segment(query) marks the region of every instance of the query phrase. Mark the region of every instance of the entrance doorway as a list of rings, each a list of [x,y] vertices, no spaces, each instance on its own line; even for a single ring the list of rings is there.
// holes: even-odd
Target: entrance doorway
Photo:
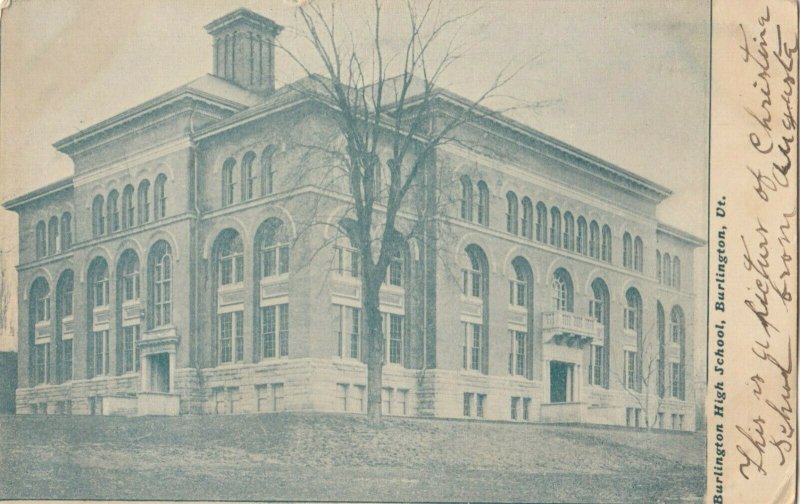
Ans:
[[[159,353],[147,356],[148,361],[149,375],[149,383],[148,391],[154,392],[169,393],[170,385],[169,372],[170,374],[169,363],[169,353]]]
[[[574,364],[557,361],[550,361],[550,403],[557,403],[573,402],[573,381]]]

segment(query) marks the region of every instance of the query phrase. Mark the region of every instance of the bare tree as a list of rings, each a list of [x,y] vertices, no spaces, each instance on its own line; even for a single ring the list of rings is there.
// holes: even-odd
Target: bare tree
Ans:
[[[421,178],[435,166],[437,147],[459,141],[455,132],[469,121],[527,106],[519,103],[503,110],[490,110],[484,104],[488,99],[501,96],[498,91],[518,72],[506,65],[493,79],[487,89],[472,101],[463,100],[445,112],[440,105],[444,91],[438,86],[442,78],[463,53],[462,29],[466,20],[475,13],[447,15],[438,0],[428,0],[423,4],[408,1],[404,7],[404,19],[391,18],[392,32],[396,33],[399,25],[406,24],[407,32],[402,47],[385,50],[387,21],[381,0],[374,0],[369,27],[370,41],[357,43],[353,32],[337,20],[337,2],[300,2],[297,11],[298,37],[309,43],[313,57],[308,62],[294,50],[278,45],[302,70],[311,86],[297,90],[312,93],[332,106],[341,144],[325,142],[306,147],[338,159],[351,196],[349,216],[342,223],[357,250],[361,267],[360,276],[366,330],[367,394],[367,413],[371,423],[380,424],[384,343],[380,309],[380,289],[392,258],[404,248],[411,237],[438,219],[427,203],[419,206],[411,195],[420,193]],[[410,208],[418,214],[412,226],[401,226],[402,212]],[[388,174],[388,180],[381,180],[381,173]],[[322,67],[321,74],[312,70]]]

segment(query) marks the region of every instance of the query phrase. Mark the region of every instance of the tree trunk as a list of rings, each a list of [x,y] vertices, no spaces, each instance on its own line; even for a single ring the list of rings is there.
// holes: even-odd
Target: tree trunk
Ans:
[[[382,420],[382,379],[383,357],[383,339],[381,317],[379,309],[379,290],[365,285],[364,292],[364,306],[367,328],[368,351],[367,356],[367,414],[369,422],[373,425],[380,425]]]

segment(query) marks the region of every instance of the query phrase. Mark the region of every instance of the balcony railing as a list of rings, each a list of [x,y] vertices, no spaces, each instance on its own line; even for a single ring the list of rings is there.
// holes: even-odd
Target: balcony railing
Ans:
[[[603,327],[595,318],[564,311],[553,311],[542,313],[542,332],[550,336],[544,341],[552,341],[558,344],[564,343],[570,346],[582,346],[590,341],[601,336]]]

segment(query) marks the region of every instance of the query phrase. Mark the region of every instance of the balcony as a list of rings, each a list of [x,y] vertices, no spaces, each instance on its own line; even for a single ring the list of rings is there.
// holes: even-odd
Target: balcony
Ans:
[[[554,311],[542,313],[542,329],[545,342],[572,347],[582,347],[587,344],[591,343],[594,338],[600,338],[603,328],[602,324],[592,317],[578,315],[573,313],[562,311]]]

